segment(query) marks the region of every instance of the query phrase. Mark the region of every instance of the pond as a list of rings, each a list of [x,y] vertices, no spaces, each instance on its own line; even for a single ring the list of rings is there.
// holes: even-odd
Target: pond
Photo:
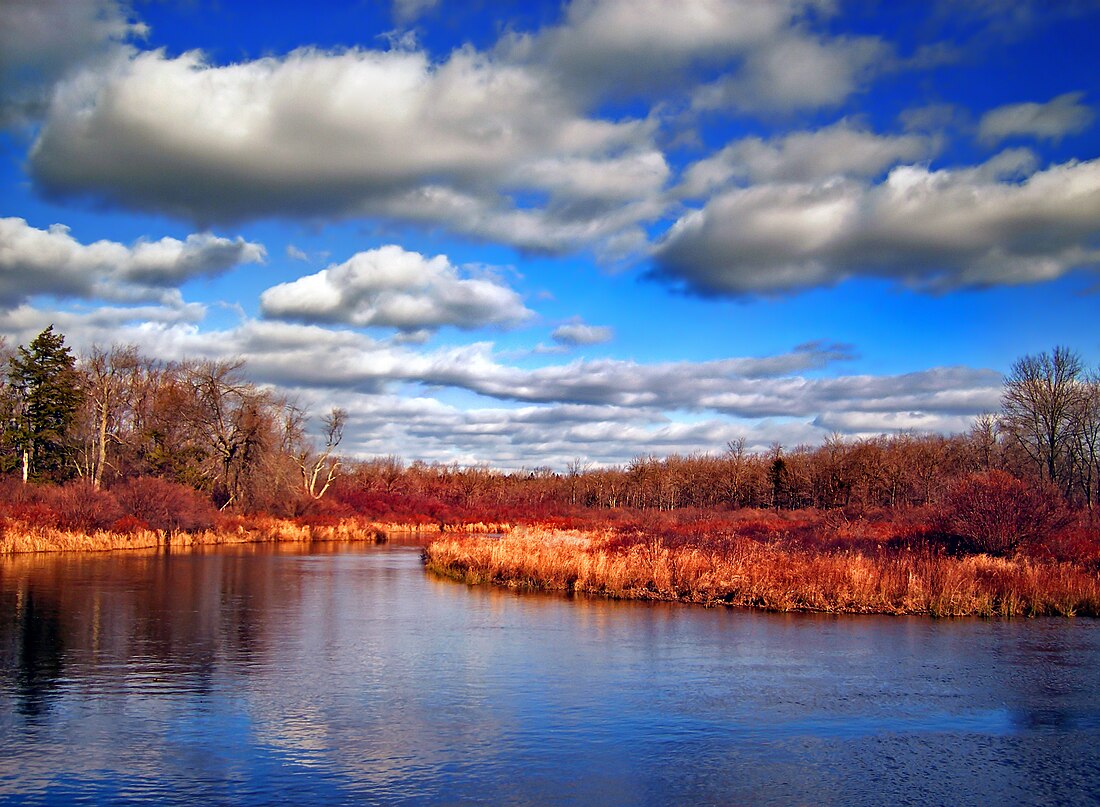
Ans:
[[[132,553],[19,556],[0,560],[0,802],[15,804],[373,804],[1078,804],[1096,803],[1100,792],[1100,624],[1089,620],[997,621],[767,614],[747,611],[527,594],[457,584],[425,573],[415,545],[259,545],[170,554]]]

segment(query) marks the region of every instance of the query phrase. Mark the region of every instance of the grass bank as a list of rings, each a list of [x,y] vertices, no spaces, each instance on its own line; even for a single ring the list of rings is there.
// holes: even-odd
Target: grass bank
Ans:
[[[731,536],[695,545],[669,542],[659,537],[637,537],[627,540],[615,530],[577,531],[518,528],[499,538],[445,535],[431,542],[424,552],[428,569],[470,584],[488,583],[523,588],[593,594],[611,597],[759,608],[774,611],[903,614],[938,616],[1100,616],[1100,574],[1070,562],[976,555],[957,558],[932,549],[820,550],[793,548]]]
[[[213,528],[190,531],[172,531],[145,529],[119,530],[76,530],[30,523],[15,519],[0,519],[0,555],[43,552],[127,550],[169,546],[176,548],[253,543],[294,542],[384,542],[392,534],[431,536],[446,534],[481,532],[501,533],[509,527],[501,524],[467,523],[442,526],[435,524],[373,521],[355,518],[347,518],[321,523],[266,517],[230,517],[222,518]]]

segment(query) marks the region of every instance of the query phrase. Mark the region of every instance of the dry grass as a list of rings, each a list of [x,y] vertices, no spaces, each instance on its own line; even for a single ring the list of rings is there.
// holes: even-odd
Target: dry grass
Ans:
[[[441,531],[438,525],[387,523],[350,518],[323,524],[303,524],[292,520],[269,517],[227,518],[215,529],[174,533],[145,529],[122,532],[102,530],[88,532],[34,524],[12,519],[0,520],[0,555],[23,553],[71,551],[107,551],[169,546],[183,548],[199,546],[275,542],[384,542],[390,534],[438,535]],[[445,533],[503,533],[509,530],[508,524],[478,524],[447,525]]]
[[[610,532],[592,533],[519,529],[501,538],[443,537],[431,543],[424,554],[430,569],[466,582],[591,593],[618,598],[648,599],[761,608],[774,611],[810,611],[844,613],[918,614],[938,616],[1100,615],[1100,577],[1072,564],[976,556],[957,558],[924,551],[865,553],[857,551],[829,553],[784,548],[780,545],[733,539],[701,548],[689,546],[670,547],[660,538],[624,545]]]

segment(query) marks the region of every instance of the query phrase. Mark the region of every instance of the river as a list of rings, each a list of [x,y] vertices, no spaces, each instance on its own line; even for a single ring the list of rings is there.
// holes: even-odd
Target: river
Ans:
[[[131,553],[22,556],[0,559],[0,804],[824,804],[1100,804],[1100,622],[1056,619],[999,621],[774,614],[533,594],[469,587],[426,574],[414,545],[247,546],[171,554]]]

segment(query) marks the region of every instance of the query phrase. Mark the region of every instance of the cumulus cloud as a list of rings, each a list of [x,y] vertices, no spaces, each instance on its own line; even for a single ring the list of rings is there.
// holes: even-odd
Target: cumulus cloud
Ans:
[[[717,69],[722,77],[696,97],[696,106],[711,109],[735,104],[743,108],[795,108],[836,103],[856,88],[862,71],[886,50],[879,40],[871,37],[833,38],[814,33],[813,24],[830,14],[830,3],[811,0],[764,4],[755,0],[690,0],[673,4],[656,0],[576,0],[567,6],[563,23],[531,33],[506,36],[497,47],[511,60],[538,66],[575,94],[591,97],[620,92],[643,94],[674,89],[694,80],[700,68],[712,74]]]
[[[79,66],[101,64],[109,59],[113,50],[129,36],[142,36],[146,30],[142,24],[129,22],[122,8],[113,0],[7,0],[0,4],[0,125],[24,122],[42,113],[54,84]]]
[[[408,332],[418,332],[447,325],[469,330],[489,325],[514,325],[534,315],[524,305],[516,292],[490,277],[463,277],[445,256],[426,257],[393,244],[358,253],[345,262],[331,266],[315,274],[270,288],[260,296],[261,308],[266,317],[307,322],[392,327]]]
[[[44,230],[30,226],[23,218],[0,218],[0,306],[14,306],[38,294],[135,302],[147,301],[168,302],[180,300],[176,287],[192,278],[219,275],[241,264],[262,262],[265,255],[264,246],[240,238],[230,239],[206,233],[192,234],[182,241],[174,238],[139,240],[129,246],[104,239],[84,245],[71,236],[66,225],[56,224]]]
[[[79,198],[186,218],[202,226],[276,216],[311,218],[370,217],[435,227],[536,251],[558,252],[591,247],[610,261],[637,255],[647,248],[646,226],[668,214],[665,191],[672,172],[657,142],[662,119],[658,108],[642,119],[598,116],[603,95],[630,86],[684,90],[701,75],[718,78],[694,96],[698,109],[786,109],[835,103],[854,91],[886,47],[875,37],[838,38],[819,31],[833,10],[825,0],[760,3],[755,0],[693,0],[673,5],[652,0],[578,0],[566,6],[562,22],[531,33],[508,33],[487,53],[466,46],[437,61],[408,41],[387,50],[297,50],[288,54],[218,66],[199,52],[129,51],[109,63],[68,77],[57,89],[27,162],[37,188],[53,199]],[[425,6],[417,1],[395,4],[396,15],[409,17]]]
[[[878,185],[840,177],[816,182],[769,183],[726,191],[678,220],[655,251],[654,276],[699,294],[779,293],[832,284],[857,275],[895,279],[917,288],[937,291],[959,288],[1031,283],[1057,278],[1075,269],[1095,267],[1100,260],[1100,160],[1059,164],[1017,179],[1033,158],[1030,152],[1012,152],[975,169],[933,170],[919,166],[898,166]]]
[[[988,144],[994,144],[1011,137],[1022,136],[1057,141],[1066,135],[1080,133],[1090,126],[1095,116],[1094,110],[1080,102],[1085,93],[1074,92],[1060,95],[1045,103],[1022,103],[1002,106],[983,114],[978,127],[978,138]]]
[[[612,327],[586,324],[578,319],[555,328],[551,335],[552,339],[561,345],[572,346],[579,346],[599,344],[610,342],[614,335]]]
[[[839,176],[871,178],[900,163],[929,159],[938,149],[937,140],[930,136],[917,134],[891,135],[875,134],[844,119],[834,124],[814,131],[795,132],[767,140],[757,137],[746,138],[733,142],[715,154],[691,165],[686,169],[678,192],[687,197],[705,196],[730,184],[753,184],[765,182],[810,182]]]
[[[612,229],[638,224],[629,215],[653,216],[652,208],[624,206],[624,172],[639,202],[658,191],[668,172],[662,155],[652,144],[653,122],[628,120],[613,122],[585,117],[568,96],[534,72],[465,48],[434,64],[423,51],[352,49],[335,53],[302,48],[287,55],[222,66],[210,64],[196,51],[169,58],[163,51],[141,52],[113,67],[60,85],[30,156],[29,168],[40,189],[55,196],[89,196],[100,201],[185,217],[203,224],[278,215],[313,217],[372,216],[416,221],[535,248],[572,248],[575,240],[606,231],[605,212],[618,217]],[[543,204],[524,207],[515,200],[522,194],[543,196]],[[585,178],[565,182],[558,170],[584,170]]]
[[[749,53],[741,69],[700,88],[693,93],[692,106],[699,111],[740,109],[755,110],[782,110],[836,106],[859,89],[890,55],[890,49],[883,41],[872,37],[844,37],[828,41],[788,34]]]

